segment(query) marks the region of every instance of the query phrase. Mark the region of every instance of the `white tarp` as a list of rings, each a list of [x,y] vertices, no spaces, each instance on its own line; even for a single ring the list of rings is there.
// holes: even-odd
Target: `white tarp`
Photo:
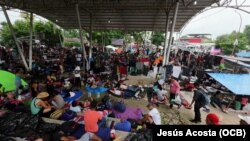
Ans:
[[[174,66],[173,69],[173,77],[178,78],[179,78],[181,71],[181,67],[179,66]]]

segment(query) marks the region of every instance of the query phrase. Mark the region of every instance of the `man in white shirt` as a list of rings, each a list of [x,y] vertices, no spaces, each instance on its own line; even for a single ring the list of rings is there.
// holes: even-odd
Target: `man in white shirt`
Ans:
[[[147,106],[150,111],[149,111],[148,115],[150,115],[155,125],[161,125],[161,117],[159,111],[155,108],[154,107],[152,104],[148,104]]]
[[[81,88],[81,77],[80,66],[76,66],[75,71],[74,69],[75,82],[75,86],[79,88]]]

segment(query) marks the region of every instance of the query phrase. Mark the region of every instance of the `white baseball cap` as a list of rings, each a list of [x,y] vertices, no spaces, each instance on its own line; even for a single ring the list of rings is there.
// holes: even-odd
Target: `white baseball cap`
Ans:
[[[238,115],[239,118],[243,120],[247,123],[250,124],[250,116],[246,116]]]

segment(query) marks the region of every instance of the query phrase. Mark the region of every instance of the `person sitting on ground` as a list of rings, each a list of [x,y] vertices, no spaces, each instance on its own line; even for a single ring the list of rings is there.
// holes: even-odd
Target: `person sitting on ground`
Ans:
[[[245,96],[241,98],[241,110],[243,110],[243,109],[248,103],[248,97],[245,97]]]
[[[37,115],[38,114],[42,116],[49,117],[53,110],[53,106],[52,106],[48,103],[46,99],[50,96],[49,95],[47,92],[42,92],[38,94],[37,97],[33,98],[33,99],[30,106],[31,106],[30,109],[31,107],[31,112],[33,115]]]
[[[80,141],[87,140],[88,137],[88,140],[101,141],[102,139],[95,134],[98,132],[99,129],[98,124],[99,119],[100,120],[102,120],[102,117],[100,113],[95,110],[97,106],[97,102],[98,101],[94,100],[91,102],[90,109],[90,110],[84,112],[83,116],[85,125],[85,129],[86,133],[81,137],[82,138],[78,140]]]
[[[149,116],[148,115],[148,120],[149,120],[151,124],[160,125],[161,125],[161,117],[159,111],[153,106],[154,105],[150,103],[150,104],[147,105],[147,108],[150,110],[148,114]]]
[[[52,101],[51,102],[53,106],[55,106],[56,109],[59,109],[63,108],[66,103],[63,98],[60,94],[57,93],[59,92],[54,91],[52,95],[52,100],[51,98]]]
[[[78,102],[74,101],[71,103],[70,110],[73,111],[77,113],[81,112],[81,107],[77,105],[77,103]]]
[[[160,87],[155,89],[156,95],[155,95],[151,98],[151,102],[157,105],[158,107],[159,105],[157,104],[162,103],[166,105],[168,103],[167,100],[168,100],[166,94],[168,93],[161,88],[163,87]]]
[[[215,108],[216,108],[216,105],[220,108],[222,112],[226,112],[225,111],[223,107],[222,101],[223,97],[220,96],[222,96],[220,91],[216,91],[215,95],[211,96],[210,100],[210,104]]]
[[[206,124],[209,125],[219,125],[219,118],[216,114],[212,113],[211,113],[207,115],[206,118]]]

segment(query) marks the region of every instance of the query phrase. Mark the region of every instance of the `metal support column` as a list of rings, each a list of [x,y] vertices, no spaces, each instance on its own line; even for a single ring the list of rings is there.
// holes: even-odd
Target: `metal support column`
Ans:
[[[30,16],[30,34],[29,49],[29,69],[32,70],[32,49],[33,37],[32,39],[33,35],[33,14],[31,11]]]
[[[167,11],[166,14],[166,20],[165,33],[165,37],[164,50],[164,54],[162,67],[166,65],[166,62],[167,58],[166,60],[167,53],[168,39],[167,40],[168,35],[169,21],[169,11]],[[162,69],[164,70],[163,75],[165,81],[166,78],[166,68]]]
[[[168,45],[167,56],[166,57],[167,61],[166,59],[166,64],[170,63],[169,62],[170,53],[171,49],[171,44],[173,40],[172,37],[173,39],[173,35],[175,27],[177,15],[179,7],[179,0],[177,0],[176,3],[175,11],[172,23],[172,28],[170,34]]]
[[[85,60],[87,65],[88,63],[86,52],[84,45],[82,33],[81,18],[80,20],[79,8],[78,4],[75,5],[76,9],[77,17],[79,28],[79,32],[80,38],[81,46],[83,53],[83,64],[84,70],[86,68],[85,64]]]
[[[29,70],[28,66],[23,53],[22,52],[19,44],[13,29],[13,27],[10,20],[7,12],[5,7],[3,6],[1,6],[3,11],[9,27],[11,33],[13,37],[17,47],[18,51],[18,52],[20,55],[24,65],[27,71],[28,70]]]
[[[166,65],[166,58],[167,52],[168,42],[168,38],[167,40],[168,35],[169,21],[169,12],[170,11],[166,12],[166,21],[165,32],[165,36],[164,51],[164,55],[163,66]]]
[[[93,58],[92,57],[92,53],[93,43],[92,39],[93,35],[93,17],[91,12],[90,14],[90,42],[89,55],[89,59]]]

